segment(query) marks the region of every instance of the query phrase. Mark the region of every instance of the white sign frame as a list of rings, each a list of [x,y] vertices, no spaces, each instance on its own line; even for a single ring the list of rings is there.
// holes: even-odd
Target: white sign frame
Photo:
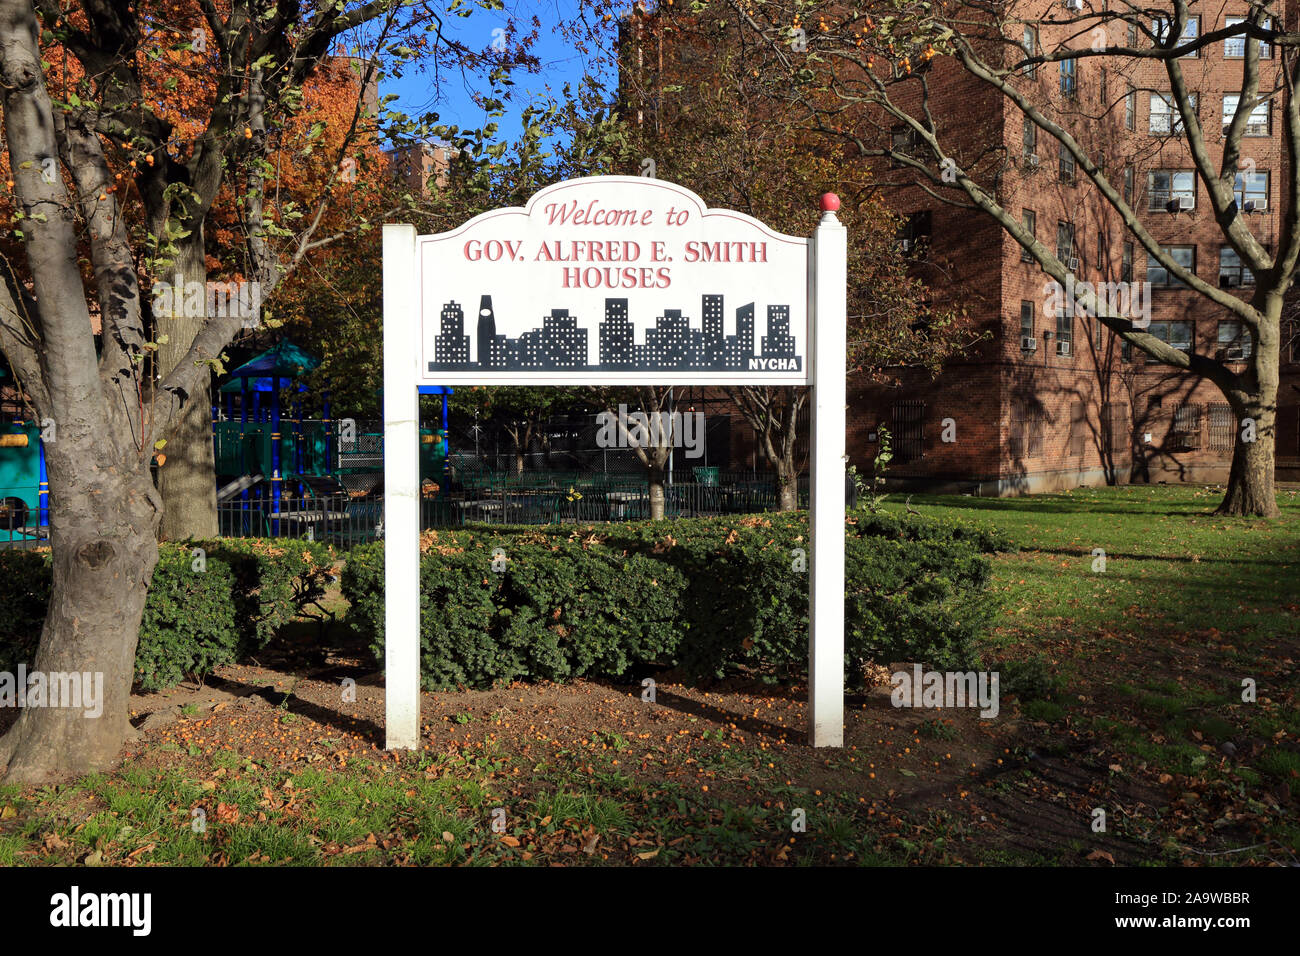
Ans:
[[[842,747],[844,723],[844,573],[847,233],[835,214],[840,202],[832,193],[822,197],[822,218],[810,240],[782,236],[751,217],[725,210],[709,210],[696,194],[671,183],[634,177],[588,177],[554,185],[536,194],[526,208],[491,211],[448,233],[421,237],[408,223],[383,225],[384,468],[386,749],[417,749],[420,741],[419,632],[419,535],[418,386],[437,379],[437,384],[528,384],[535,385],[806,384],[811,386],[812,444],[810,489],[809,732],[813,747]],[[799,243],[805,276],[807,293],[803,367],[796,373],[738,374],[720,370],[662,371],[502,371],[475,369],[462,372],[430,371],[426,358],[424,305],[440,277],[426,274],[427,250],[438,241],[459,239],[485,223],[524,223],[540,201],[562,189],[669,189],[699,212],[700,222],[740,222],[778,241]]]

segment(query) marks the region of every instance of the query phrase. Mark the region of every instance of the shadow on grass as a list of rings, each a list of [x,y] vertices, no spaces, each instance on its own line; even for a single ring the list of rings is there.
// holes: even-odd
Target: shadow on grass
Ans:
[[[1300,558],[1300,554],[1289,555],[1289,560],[1277,559],[1259,559],[1233,558],[1221,556],[1205,557],[1195,557],[1191,555],[1149,554],[1109,551],[1105,552],[1107,561],[1125,560],[1155,562],[1169,562],[1183,564],[1205,566],[1205,571],[1210,571],[1216,565],[1229,565],[1258,566],[1262,568],[1290,568]],[[1086,559],[1091,558],[1091,552],[1086,550],[1038,547],[1028,547],[1023,549],[1027,553]]]
[[[1088,514],[1109,514],[1129,516],[1144,515],[1155,517],[1214,517],[1214,505],[1189,504],[1180,508],[1176,503],[1160,502],[1160,508],[1153,501],[1111,502],[1090,501],[1077,498],[1051,495],[1008,498],[987,498],[923,495],[913,495],[910,502],[914,506],[927,506],[949,510],[964,510],[998,512],[1021,512],[1083,515]]]

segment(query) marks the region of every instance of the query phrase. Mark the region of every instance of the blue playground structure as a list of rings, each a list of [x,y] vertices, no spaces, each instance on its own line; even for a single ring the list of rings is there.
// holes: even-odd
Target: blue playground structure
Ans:
[[[24,542],[34,544],[48,538],[49,511],[47,474],[43,447],[40,438],[40,428],[37,423],[16,421],[0,424],[0,543]]]
[[[298,379],[319,366],[320,361],[286,339],[235,369],[220,387],[212,413],[220,533],[226,535],[322,535],[347,541],[373,539],[382,519],[383,432],[381,423],[332,418],[328,389],[322,395],[322,418],[303,419],[300,406],[307,387]],[[49,485],[39,422],[21,420],[10,402],[8,414],[0,414],[0,546],[33,546],[49,540]],[[419,392],[441,397],[441,428],[421,428],[420,463],[427,497],[442,497],[447,485],[449,387],[425,386]],[[0,387],[12,381],[10,371],[0,363]],[[285,392],[294,396],[285,416]]]
[[[35,544],[48,539],[49,493],[44,452],[40,438],[41,429],[38,423],[17,419],[5,421],[0,419],[0,544]],[[13,380],[10,371],[0,361],[0,387]]]
[[[373,536],[382,516],[383,433],[381,424],[331,418],[329,391],[322,393],[322,417],[313,421],[301,417],[301,397],[307,387],[296,379],[318,367],[320,362],[287,339],[233,370],[219,390],[221,404],[213,408],[214,452],[218,484],[218,513],[222,535],[305,535],[344,538]],[[435,484],[439,495],[446,486],[448,388],[421,387],[421,394],[438,394],[442,399],[440,430],[421,429],[420,459],[422,480]],[[295,390],[289,417],[285,416],[283,392]]]

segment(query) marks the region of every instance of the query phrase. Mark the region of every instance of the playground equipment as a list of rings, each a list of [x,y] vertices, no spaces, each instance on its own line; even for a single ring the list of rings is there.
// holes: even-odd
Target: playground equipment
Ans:
[[[383,430],[348,418],[332,419],[328,389],[322,395],[322,419],[305,421],[301,415],[301,396],[307,388],[295,380],[321,363],[287,339],[230,372],[230,379],[218,390],[225,408],[213,408],[214,451],[218,481],[218,504],[223,534],[294,533],[306,528],[349,523],[368,505],[350,500],[371,495],[382,482]],[[420,461],[422,479],[431,480],[441,490],[445,485],[448,389],[430,388],[421,391],[442,396],[442,429],[421,429]],[[297,385],[289,416],[284,416],[282,392]],[[372,507],[362,518],[377,523],[378,511]]]
[[[48,537],[48,481],[40,428],[36,422],[0,421],[0,542],[35,541]],[[0,359],[0,387],[6,379],[13,380],[10,372]]]
[[[35,423],[11,422],[0,424],[0,541],[37,540],[48,536],[48,481],[43,447],[40,440],[40,427]]]

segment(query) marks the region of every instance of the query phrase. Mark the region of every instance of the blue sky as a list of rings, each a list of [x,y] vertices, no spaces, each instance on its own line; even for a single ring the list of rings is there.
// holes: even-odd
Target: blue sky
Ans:
[[[448,17],[444,29],[445,33],[473,48],[485,49],[493,42],[494,30],[506,28],[511,16],[537,17],[540,22],[539,38],[532,50],[541,62],[541,68],[535,73],[517,72],[508,115],[499,120],[502,129],[497,137],[512,140],[520,132],[519,115],[532,96],[544,97],[549,90],[558,95],[566,82],[575,84],[589,72],[600,70],[592,53],[582,53],[572,47],[560,31],[561,23],[573,21],[581,0],[520,0],[505,4],[509,9],[501,11],[475,10],[468,18]],[[464,76],[456,69],[443,71],[437,91],[432,88],[432,73],[411,68],[402,77],[388,79],[380,83],[380,95],[397,94],[398,99],[391,107],[414,117],[429,111],[438,112],[442,123],[467,128],[477,128],[486,121],[485,111],[473,101],[474,76]],[[607,50],[612,46],[613,24],[606,29]]]

